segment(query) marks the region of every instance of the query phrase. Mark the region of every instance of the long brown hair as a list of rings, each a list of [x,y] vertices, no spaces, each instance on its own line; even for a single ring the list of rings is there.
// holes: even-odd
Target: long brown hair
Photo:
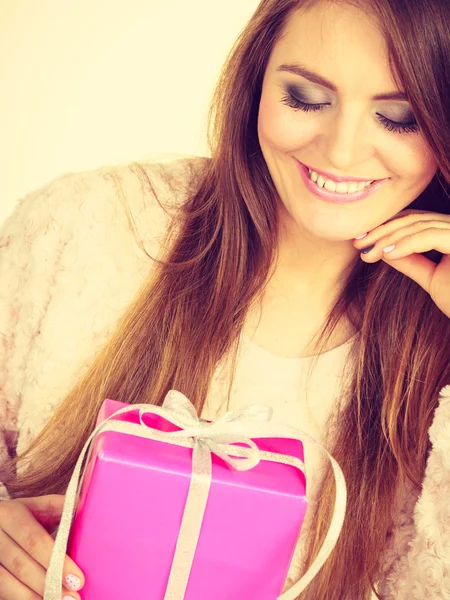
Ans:
[[[64,493],[79,452],[93,428],[100,405],[108,397],[131,403],[161,403],[170,388],[184,392],[201,412],[215,368],[228,351],[235,350],[247,311],[264,290],[277,256],[277,232],[276,191],[258,144],[257,117],[263,77],[270,54],[293,11],[307,3],[296,0],[263,0],[235,44],[224,66],[211,108],[210,157],[193,173],[190,191],[174,217],[171,240],[163,260],[157,261],[152,276],[143,286],[111,338],[88,371],[57,407],[54,416],[20,459],[34,466],[6,482],[13,497]],[[368,598],[372,584],[377,581],[378,562],[406,487],[420,488],[429,449],[428,432],[442,387],[450,383],[450,322],[421,287],[382,261],[370,265],[357,258],[348,276],[342,293],[331,310],[315,347],[317,359],[339,321],[345,316],[359,333],[351,350],[355,368],[347,392],[351,400],[339,418],[333,453],[345,473],[349,495],[348,513],[340,540],[325,566],[301,597],[307,599]],[[430,185],[409,207],[450,214],[450,182],[449,55],[448,24],[450,17],[448,0],[430,0],[425,4],[410,0],[366,0],[365,7],[377,20],[387,42],[391,66],[399,84],[407,91],[416,118],[440,167]],[[307,564],[314,558],[328,526],[335,490],[328,472],[324,482],[311,535]],[[431,251],[425,255],[438,263],[442,255]]]

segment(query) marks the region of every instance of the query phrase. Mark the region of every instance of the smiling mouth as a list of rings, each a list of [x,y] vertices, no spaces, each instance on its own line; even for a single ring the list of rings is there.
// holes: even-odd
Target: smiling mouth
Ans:
[[[382,179],[353,181],[349,180],[345,181],[335,181],[323,175],[323,172],[318,173],[296,159],[297,164],[299,168],[301,176],[307,188],[316,196],[326,201],[341,204],[351,203],[357,201],[362,200],[371,195],[387,183],[390,178]]]
[[[307,168],[307,171],[310,179],[317,187],[326,189],[331,192],[344,194],[350,194],[364,190],[381,180],[353,181],[350,180],[337,182],[317,172]]]

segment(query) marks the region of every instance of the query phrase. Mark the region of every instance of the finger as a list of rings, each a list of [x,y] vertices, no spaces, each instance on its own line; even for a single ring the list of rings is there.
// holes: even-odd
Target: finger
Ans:
[[[421,254],[412,254],[412,255],[390,261],[387,257],[390,256],[382,257],[382,260],[417,283],[428,293],[430,293],[430,287],[436,266],[434,262],[428,259]]]
[[[360,257],[366,262],[375,262],[381,259],[387,258],[389,260],[408,256],[415,253],[419,254],[433,250],[446,254],[450,253],[450,227],[447,229],[442,229],[431,227],[409,235],[404,235],[404,229],[391,236],[385,237],[376,243],[361,250]]]
[[[0,565],[0,596],[1,600],[42,600],[42,596],[39,595],[19,581],[10,573],[5,568]]]
[[[42,597],[44,593],[46,570],[25,552],[2,530],[0,533],[0,547],[1,565],[20,582],[38,595],[38,597]],[[63,589],[64,593],[70,593],[69,588],[65,587]],[[79,598],[78,594],[74,593],[73,597]]]
[[[1,526],[4,532],[13,540],[40,565],[47,571],[48,568],[54,544],[54,540],[41,524],[38,523],[29,509],[24,503],[18,503],[10,507],[10,513],[13,513],[13,519],[1,519]],[[83,587],[85,581],[83,573],[70,557],[66,556],[64,561],[63,576],[63,582],[70,590],[77,591]]]
[[[425,215],[410,215],[401,219],[396,219],[380,226],[374,229],[363,238],[359,240],[354,239],[353,242],[356,248],[363,248],[373,244],[381,240],[385,241],[390,240],[386,244],[394,243],[394,238],[398,235],[400,236],[412,234],[423,229],[432,228],[450,229],[450,216],[446,215],[441,215],[448,219],[436,219],[436,213],[428,213]],[[409,223],[407,219],[411,217],[416,220]]]
[[[444,254],[450,254],[450,229],[442,229],[431,227],[418,232],[402,237],[399,240],[391,239],[386,240],[386,245],[395,244],[395,248],[391,251],[387,253],[383,252],[383,247],[387,247],[384,242],[379,244],[380,251],[383,253],[383,257],[390,259],[394,259],[407,256],[414,253],[421,254],[431,250],[435,250]]]
[[[0,531],[0,549],[1,565],[7,569],[16,579],[25,584],[38,595],[43,596],[43,592],[46,570],[19,547],[4,531]]]
[[[10,573],[6,569],[0,565],[0,600],[42,600],[42,596],[36,593],[21,582]],[[61,591],[62,600],[66,600],[68,598],[73,598],[77,600],[80,600],[79,595],[73,592],[68,592],[63,588]]]

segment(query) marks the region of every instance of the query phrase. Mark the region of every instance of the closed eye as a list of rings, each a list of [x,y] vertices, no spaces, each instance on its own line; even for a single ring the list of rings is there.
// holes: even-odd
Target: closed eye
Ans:
[[[295,110],[301,110],[305,112],[315,111],[319,111],[330,105],[330,103],[316,103],[312,104],[303,102],[297,98],[291,93],[288,91],[282,98],[281,102],[286,105]],[[415,120],[409,123],[400,123],[393,121],[378,113],[377,114],[377,121],[389,131],[392,131],[398,133],[418,133],[419,127]]]
[[[288,91],[282,98],[282,102],[295,110],[301,110],[306,112],[322,110],[325,106],[329,106],[331,103],[317,104],[311,104],[301,101],[294,96]]]
[[[419,129],[418,123],[415,120],[409,123],[400,123],[393,121],[378,113],[377,114],[377,119],[384,127],[390,131],[394,131],[400,133],[417,133]]]

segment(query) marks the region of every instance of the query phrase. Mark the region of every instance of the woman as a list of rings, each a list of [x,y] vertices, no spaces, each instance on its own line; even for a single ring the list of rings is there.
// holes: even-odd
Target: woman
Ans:
[[[18,443],[20,469],[12,460],[5,482],[11,498],[0,505],[3,531],[0,547],[2,598],[41,597],[51,543],[41,530],[58,520],[43,513],[50,500],[58,513],[75,461],[93,426],[101,403],[107,397],[129,402],[161,403],[168,389],[179,389],[194,402],[202,416],[211,418],[242,403],[271,402],[278,416],[324,440],[345,473],[349,493],[347,517],[333,554],[301,597],[311,599],[366,599],[377,589],[376,598],[444,598],[450,596],[450,528],[444,490],[450,487],[450,466],[443,452],[450,419],[450,329],[450,185],[449,38],[450,7],[447,0],[430,0],[425,6],[412,0],[368,0],[364,2],[263,0],[236,44],[221,77],[214,102],[215,125],[211,139],[212,159],[177,163],[175,169],[151,167],[149,183],[157,195],[170,197],[167,176],[185,184],[172,192],[178,199],[167,222],[165,252],[109,341],[74,386],[51,411],[46,404],[41,430],[27,450]],[[334,480],[309,449],[305,459],[312,503],[290,575],[294,579],[308,566],[323,541],[333,506]],[[268,379],[231,389],[231,375],[253,367],[240,352],[251,337]],[[10,523],[13,515],[42,540],[38,553]],[[68,558],[65,572],[78,575],[67,580],[65,591],[75,598],[84,576]],[[295,374],[307,364],[309,374],[320,373],[315,386],[307,387]],[[70,243],[89,238],[87,223],[75,227]],[[222,380],[229,392],[226,405],[212,387]],[[33,420],[23,407],[20,435]],[[338,386],[334,391],[330,374],[335,367]],[[113,239],[108,241],[110,253],[116,252]],[[106,219],[98,208],[95,220]]]

